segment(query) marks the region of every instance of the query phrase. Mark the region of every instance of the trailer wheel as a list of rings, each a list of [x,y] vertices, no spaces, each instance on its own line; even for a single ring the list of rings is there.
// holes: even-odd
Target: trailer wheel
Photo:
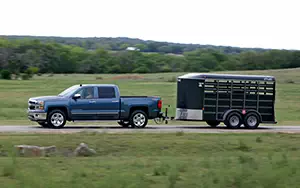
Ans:
[[[234,128],[232,129],[240,128],[240,127],[242,124],[242,118],[240,114],[236,112],[233,112],[227,115],[226,120],[225,119],[224,123],[227,127],[228,128]]]
[[[122,121],[118,121],[118,124],[123,127],[126,128],[128,128],[130,124],[128,121],[126,121],[120,120]]]
[[[244,124],[246,128],[251,129],[256,129],[259,125],[260,120],[258,115],[257,114],[252,112],[253,113],[250,113],[246,114],[245,118],[244,119]]]
[[[221,122],[217,121],[210,120],[205,122],[212,127],[214,127],[214,128],[218,126],[220,123]]]

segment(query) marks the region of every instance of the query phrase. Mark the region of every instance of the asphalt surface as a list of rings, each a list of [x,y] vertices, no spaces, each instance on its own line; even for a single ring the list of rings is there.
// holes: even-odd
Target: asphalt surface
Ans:
[[[246,129],[242,127],[239,129],[229,129],[224,126],[221,126],[216,128],[212,128],[208,126],[182,125],[148,125],[144,129],[123,128],[117,125],[102,125],[98,126],[90,125],[91,126],[85,125],[67,125],[61,129],[53,129],[43,128],[39,126],[32,125],[28,126],[24,125],[19,126],[9,125],[0,125],[0,133],[41,133],[39,134],[46,133],[66,133],[89,132],[94,132],[117,133],[132,133],[136,132],[151,133],[173,133],[183,131],[181,132],[194,133],[254,133],[272,132],[289,133],[300,133],[300,126],[267,126],[261,125],[256,129],[252,130]]]

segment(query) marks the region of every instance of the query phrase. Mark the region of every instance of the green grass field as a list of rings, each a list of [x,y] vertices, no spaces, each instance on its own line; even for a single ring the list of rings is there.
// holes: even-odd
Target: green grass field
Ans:
[[[0,124],[34,124],[27,120],[26,111],[28,98],[30,97],[44,95],[56,95],[66,88],[79,83],[85,84],[92,83],[109,83],[116,84],[120,87],[121,95],[156,95],[162,97],[164,105],[171,105],[171,107],[169,115],[174,116],[176,100],[176,77],[185,73],[160,73],[158,74],[152,74],[134,75],[130,74],[118,75],[83,75],[79,74],[65,75],[50,75],[36,76],[31,80],[12,80],[8,81],[4,80],[0,80]],[[277,76],[276,111],[276,118],[280,124],[285,125],[290,124],[297,125],[300,121],[300,94],[300,68],[296,69],[276,70],[261,71],[227,72],[224,73],[261,74]],[[202,124],[195,122],[191,122],[188,124]]]
[[[73,187],[111,187],[118,188],[151,187],[155,188],[176,187],[241,187],[245,188],[260,187],[298,187],[300,182],[299,176],[300,172],[300,135],[291,134],[187,134],[179,132],[175,134],[120,134],[86,133],[59,135],[17,135],[0,135],[0,154],[9,156],[0,156],[0,185],[5,188],[16,187],[50,187]],[[14,157],[12,150],[13,146],[18,144],[37,144],[41,146],[56,145],[58,150],[56,155],[49,157],[34,158],[30,157]],[[80,142],[84,142],[97,151],[97,155],[92,157],[68,157]]]

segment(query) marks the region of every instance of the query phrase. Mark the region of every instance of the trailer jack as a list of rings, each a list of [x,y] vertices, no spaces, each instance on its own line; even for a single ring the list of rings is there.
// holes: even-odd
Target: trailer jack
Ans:
[[[169,120],[173,120],[175,118],[173,117],[168,117],[168,107],[170,107],[170,105],[167,105],[169,106],[165,109],[165,113],[161,113],[159,117],[155,118],[154,121],[156,124],[163,124],[165,121],[165,125],[166,123],[167,125]]]

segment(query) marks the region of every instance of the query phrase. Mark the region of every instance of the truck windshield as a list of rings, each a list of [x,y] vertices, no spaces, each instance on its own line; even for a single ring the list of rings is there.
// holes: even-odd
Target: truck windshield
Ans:
[[[80,87],[79,85],[75,85],[73,86],[72,86],[68,88],[59,94],[58,96],[69,96],[74,92]]]

